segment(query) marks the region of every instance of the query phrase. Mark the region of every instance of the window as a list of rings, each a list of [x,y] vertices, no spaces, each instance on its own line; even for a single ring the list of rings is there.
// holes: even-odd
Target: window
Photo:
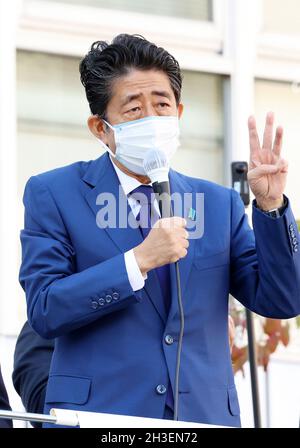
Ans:
[[[212,21],[212,0],[152,0],[148,2],[137,0],[109,0],[109,2],[106,0],[62,0],[63,3],[67,3],[81,5],[128,11],[137,12],[148,14],[153,14],[163,16],[170,16],[207,21]]]
[[[299,0],[263,0],[263,13],[264,31],[272,33],[281,34],[300,35],[300,15]]]
[[[88,160],[96,158],[103,152],[100,146],[87,128],[86,122],[90,112],[83,88],[80,82],[78,69],[79,59],[39,53],[19,51],[17,57],[18,79],[18,150],[19,190],[21,195],[25,182],[31,175],[80,160]],[[193,72],[184,72],[184,84],[182,97],[185,107],[181,123],[181,146],[174,158],[172,166],[189,175],[201,177],[218,182],[222,182],[223,140],[222,93],[222,78],[216,75],[210,75]]]
[[[300,134],[299,121],[300,99],[300,88],[293,84],[261,80],[257,80],[255,84],[255,104],[257,119],[260,129],[260,135],[262,135],[265,117],[266,113],[272,109],[275,113],[276,124],[282,125],[284,129],[284,136],[282,154],[289,162],[289,172],[286,193],[291,201],[293,211],[296,219],[300,219],[299,188],[300,188],[299,179],[300,154],[299,150]]]
[[[80,82],[78,66],[79,59],[38,53],[18,51],[17,56],[17,84],[18,116],[18,168],[19,190],[21,195],[25,182],[31,175],[73,162],[77,160],[89,160],[97,157],[101,151],[96,141],[86,126],[86,120],[89,115],[89,110],[83,88]]]
[[[184,105],[184,109],[181,121],[181,146],[174,158],[173,167],[186,174],[195,177],[199,177],[219,183],[223,183],[223,101],[222,103],[223,79],[221,76],[188,71],[183,73],[183,82],[182,101]]]

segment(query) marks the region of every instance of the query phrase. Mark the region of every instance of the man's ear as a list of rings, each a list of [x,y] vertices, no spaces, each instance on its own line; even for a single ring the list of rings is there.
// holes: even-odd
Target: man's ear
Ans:
[[[178,114],[178,118],[180,119],[182,115],[184,107],[183,103],[179,103],[177,110]]]
[[[88,117],[87,123],[89,128],[92,133],[96,138],[100,138],[103,142],[107,144],[108,140],[107,137],[106,126],[102,119],[97,115],[92,115]]]

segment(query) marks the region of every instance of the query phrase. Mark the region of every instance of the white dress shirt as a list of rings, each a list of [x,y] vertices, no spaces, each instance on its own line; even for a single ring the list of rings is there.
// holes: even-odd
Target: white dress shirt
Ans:
[[[133,249],[132,249],[124,253],[125,264],[129,281],[134,292],[143,288],[147,275],[143,276],[137,263],[134,253]],[[110,160],[115,170],[118,177],[120,183],[126,196],[131,192],[138,187],[143,184],[136,179],[126,174],[118,168],[112,160]],[[128,202],[135,217],[137,216],[140,210],[141,206],[137,200],[131,196],[128,198]],[[154,202],[154,208],[160,217],[160,214],[158,204],[156,200]],[[147,185],[152,185],[151,183]]]

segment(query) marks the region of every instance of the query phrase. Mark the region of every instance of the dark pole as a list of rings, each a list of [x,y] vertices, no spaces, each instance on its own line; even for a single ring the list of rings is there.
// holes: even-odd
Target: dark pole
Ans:
[[[253,406],[254,428],[261,428],[261,419],[260,406],[259,389],[257,371],[255,335],[253,318],[253,314],[250,310],[246,309],[246,315],[248,338],[248,353],[250,368],[251,382],[252,398]]]
[[[261,428],[261,418],[260,407],[259,390],[257,372],[255,334],[253,318],[253,314],[250,310],[246,309],[246,316],[248,339],[248,354],[250,369],[251,384],[254,425],[255,428]],[[249,186],[247,180],[248,165],[247,162],[234,162],[231,164],[232,174],[232,186],[240,195],[246,208],[250,202]]]

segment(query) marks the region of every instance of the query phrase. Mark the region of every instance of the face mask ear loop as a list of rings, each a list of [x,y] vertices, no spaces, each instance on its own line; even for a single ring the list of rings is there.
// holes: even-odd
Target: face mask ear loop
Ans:
[[[115,152],[114,154],[111,149],[99,138],[98,139],[100,143],[103,148],[104,149],[110,153],[113,157],[117,157],[115,156]],[[102,122],[103,120],[107,126],[112,129],[113,132],[115,133],[114,129],[107,121],[102,118]]]

